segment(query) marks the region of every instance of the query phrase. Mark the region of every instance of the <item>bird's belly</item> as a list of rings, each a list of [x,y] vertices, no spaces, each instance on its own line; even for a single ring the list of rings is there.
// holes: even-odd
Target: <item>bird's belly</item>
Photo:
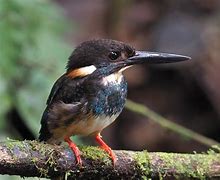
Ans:
[[[101,132],[102,130],[113,122],[118,117],[119,113],[111,116],[102,115],[96,116],[91,116],[86,119],[84,119],[74,123],[68,127],[67,132],[68,136],[77,135],[81,135],[85,136],[90,135]]]

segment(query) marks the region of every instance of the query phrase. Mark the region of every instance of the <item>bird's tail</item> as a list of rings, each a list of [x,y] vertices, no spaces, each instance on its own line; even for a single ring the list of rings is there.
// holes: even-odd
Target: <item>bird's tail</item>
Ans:
[[[61,144],[61,140],[53,137],[53,134],[49,131],[47,126],[43,125],[42,124],[39,134],[40,134],[38,140],[41,142],[45,142],[49,144],[55,144],[59,145]]]
[[[46,109],[43,114],[41,121],[41,128],[39,134],[40,134],[38,140],[41,142],[45,142],[51,144],[58,144],[58,145],[62,142],[58,139],[53,137],[52,131],[51,133],[50,131],[47,123],[48,119],[48,114],[47,109]]]

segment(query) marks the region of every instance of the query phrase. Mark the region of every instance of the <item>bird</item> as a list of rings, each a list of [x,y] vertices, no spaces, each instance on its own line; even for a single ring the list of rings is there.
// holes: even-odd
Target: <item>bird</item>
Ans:
[[[41,119],[41,128],[39,134],[39,141],[51,144],[56,144],[60,145],[63,141],[67,142],[69,146],[75,155],[76,159],[76,164],[82,165],[82,160],[80,155],[80,151],[76,144],[69,137],[77,135],[82,136],[93,136],[102,149],[107,152],[112,160],[113,164],[115,164],[117,160],[114,152],[104,141],[101,135],[102,130],[115,121],[124,108],[127,96],[127,83],[123,74],[124,70],[138,64],[147,64],[170,63],[182,61],[191,59],[190,57],[181,55],[146,51],[138,51],[133,47],[125,43],[119,41],[108,39],[94,39],[83,42],[75,48],[68,60],[66,67],[66,71],[54,84],[47,100],[46,106]]]

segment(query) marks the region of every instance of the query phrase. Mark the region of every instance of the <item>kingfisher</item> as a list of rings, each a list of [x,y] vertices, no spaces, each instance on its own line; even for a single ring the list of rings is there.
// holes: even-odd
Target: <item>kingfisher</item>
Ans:
[[[123,74],[124,70],[134,65],[146,63],[147,64],[170,63],[182,61],[191,59],[190,57],[174,54],[163,53],[144,51],[138,51],[129,45],[115,40],[105,39],[97,39],[84,42],[77,46],[70,56],[66,66],[66,71],[54,84],[47,100],[47,106],[42,116],[39,140],[51,144],[59,144],[63,141],[67,142],[69,146],[75,155],[77,164],[82,165],[82,161],[80,155],[80,151],[76,144],[69,137],[77,135],[88,136],[93,136],[99,144],[101,148],[107,152],[115,165],[116,161],[116,156],[112,150],[103,140],[100,134],[104,128],[105,128],[115,121],[124,108],[127,94],[127,83]]]

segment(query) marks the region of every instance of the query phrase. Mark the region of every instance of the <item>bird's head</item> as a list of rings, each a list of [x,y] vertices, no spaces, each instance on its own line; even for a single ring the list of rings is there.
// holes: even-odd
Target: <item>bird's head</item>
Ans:
[[[149,63],[153,64],[158,63],[171,63],[190,59],[190,57],[180,55],[163,53],[152,52],[144,51],[137,51],[129,45],[118,41],[106,39],[101,39],[97,40],[93,40],[84,42],[77,47],[73,52],[69,58],[67,66],[67,73],[73,76],[85,76],[90,74],[96,70],[105,67],[110,67],[111,73],[119,72],[131,66],[136,64]]]

